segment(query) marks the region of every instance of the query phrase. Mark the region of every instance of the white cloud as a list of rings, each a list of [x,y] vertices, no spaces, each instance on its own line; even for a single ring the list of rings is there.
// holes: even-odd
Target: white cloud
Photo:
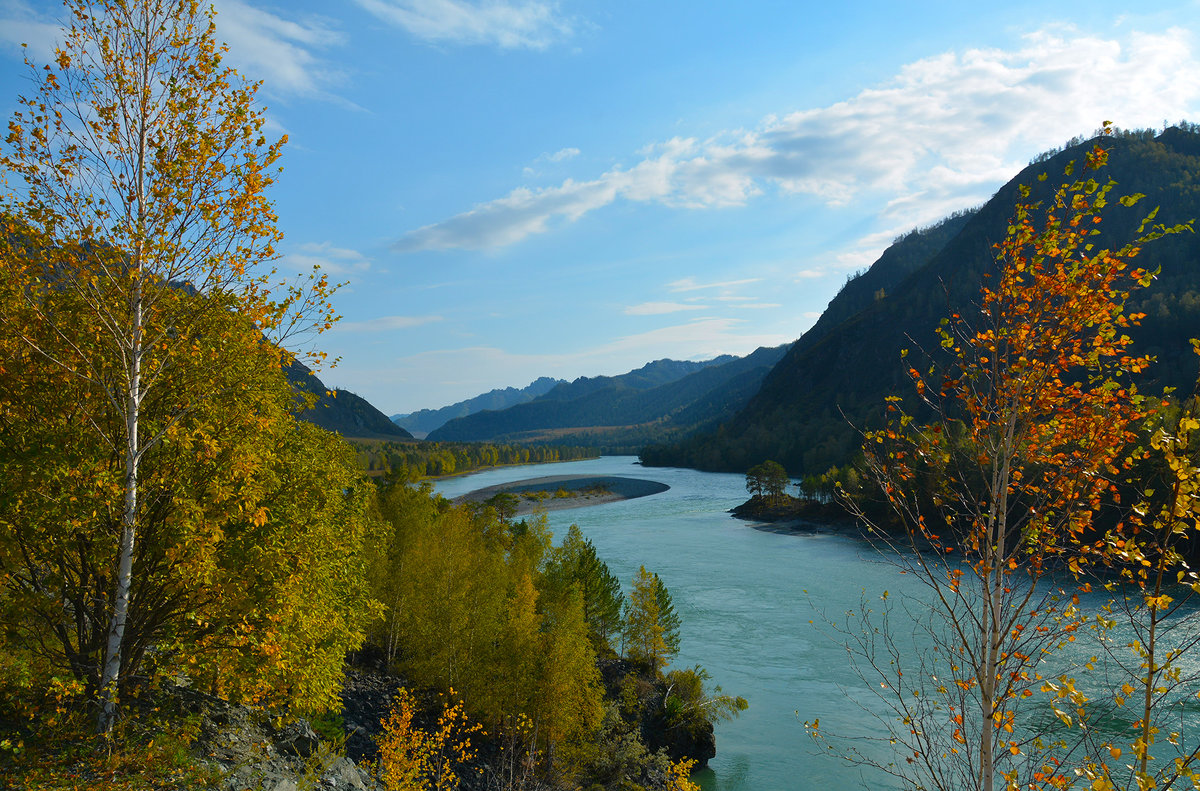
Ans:
[[[797,271],[796,275],[796,281],[799,282],[808,279],[815,279],[824,277],[827,273],[825,271],[817,269],[805,269]]]
[[[648,302],[633,306],[625,307],[625,315],[663,315],[682,311],[708,309],[706,305],[692,304],[686,304],[671,302]]]
[[[325,272],[337,277],[344,277],[364,273],[370,269],[372,261],[361,253],[352,249],[335,247],[329,242],[307,243],[299,245],[296,252],[284,256],[281,262],[285,268],[297,270],[307,270],[317,265]]]
[[[264,89],[275,94],[336,98],[330,91],[345,78],[339,69],[324,61],[315,54],[319,50],[344,44],[347,38],[322,17],[310,16],[298,20],[250,6],[241,0],[212,0],[217,12],[217,39],[228,44],[227,62],[251,80],[264,80]],[[51,61],[56,43],[61,42],[63,15],[34,9],[27,0],[0,0],[0,44],[17,49],[22,42],[28,44],[30,57],[41,64]]]
[[[403,29],[421,39],[467,45],[486,44],[508,49],[541,49],[573,35],[572,22],[560,14],[557,3],[544,0],[355,0],[361,7],[387,23]]]
[[[577,148],[571,147],[567,147],[552,153],[544,153],[535,158],[533,165],[527,166],[523,169],[523,174],[527,177],[533,177],[541,174],[535,165],[546,162],[554,164],[560,163],[571,159],[577,156],[582,152]]]
[[[395,247],[402,252],[455,248],[482,249],[512,244],[620,200],[695,209],[742,205],[766,191],[808,195],[832,205],[847,204],[865,191],[888,202],[885,217],[907,228],[926,224],[957,208],[983,202],[1033,154],[1096,128],[1106,118],[1124,127],[1156,126],[1164,118],[1194,117],[1200,108],[1200,66],[1189,33],[1174,28],[1162,34],[1132,34],[1120,40],[1042,31],[1027,36],[1016,50],[977,49],[946,53],[907,65],[891,80],[834,105],[768,117],[751,131],[732,131],[704,140],[680,137],[646,147],[633,167],[616,167],[589,181],[565,180],[561,186],[535,190],[519,189],[449,219],[405,234]]]
[[[668,283],[668,289],[673,292],[687,292],[700,290],[715,289],[725,290],[737,286],[759,282],[761,278],[750,278],[737,280],[707,283],[697,283],[693,278],[689,277]]]
[[[35,11],[27,0],[0,0],[0,45],[15,52],[20,52],[22,43],[28,45],[30,57],[40,62],[49,62],[56,45],[61,41],[61,28],[57,17]]]
[[[552,222],[561,219],[572,221],[592,210],[611,203],[616,198],[616,188],[603,180],[579,183],[568,179],[561,187],[533,190],[523,188],[515,190],[507,196],[440,223],[418,229],[402,237],[393,247],[400,253],[431,249],[482,249],[499,247],[514,243],[531,234],[544,232]]]
[[[443,321],[443,316],[400,316],[386,316],[363,321],[349,322],[342,321],[334,325],[334,331],[343,332],[355,332],[376,333],[411,328],[431,323]]]
[[[249,5],[241,0],[214,0],[217,16],[217,37],[229,44],[228,60],[249,78],[264,81],[264,89],[275,94],[308,96],[328,99],[337,98],[331,90],[344,81],[345,77],[341,70],[317,56],[317,51],[346,44],[347,37],[324,18],[309,15],[302,20],[291,19]]]

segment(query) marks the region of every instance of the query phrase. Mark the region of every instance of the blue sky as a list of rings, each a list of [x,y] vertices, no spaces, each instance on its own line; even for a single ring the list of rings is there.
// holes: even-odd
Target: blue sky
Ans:
[[[1200,2],[1166,0],[1143,12],[1119,2],[844,2],[840,3],[583,0],[215,0],[219,35],[230,43],[228,62],[261,81],[272,130],[290,137],[274,197],[284,233],[281,268],[300,271],[317,262],[347,284],[335,298],[344,320],[318,343],[341,363],[320,373],[327,384],[358,392],[389,414],[448,404],[496,387],[525,385],[535,378],[622,373],[657,358],[699,359],[792,341],[812,324],[849,274],[870,264],[895,236],[985,200],[1035,155],[1110,120],[1122,127],[1157,127],[1183,119],[1200,121]],[[28,84],[17,44],[27,42],[38,60],[51,51],[60,8],[49,0],[0,0],[0,110],[8,117]]]

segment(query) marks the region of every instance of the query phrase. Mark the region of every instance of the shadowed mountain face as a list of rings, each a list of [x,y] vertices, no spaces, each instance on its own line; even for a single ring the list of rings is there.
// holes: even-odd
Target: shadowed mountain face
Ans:
[[[437,409],[423,409],[413,413],[392,415],[391,420],[397,425],[412,433],[414,437],[423,438],[449,421],[485,410],[501,410],[521,403],[525,403],[545,394],[559,384],[565,384],[565,380],[559,380],[548,377],[540,377],[525,388],[518,389],[512,388],[496,389],[470,399]]]
[[[381,412],[364,399],[348,391],[342,390],[327,391],[325,385],[305,365],[294,361],[285,371],[289,380],[297,390],[317,395],[318,399],[312,408],[302,411],[298,417],[327,430],[338,433],[347,438],[373,438],[396,439],[412,438],[411,434],[393,423]]]
[[[913,352],[908,362],[924,359],[922,350],[938,349],[934,331],[942,318],[956,311],[967,317],[974,314],[983,274],[995,268],[992,245],[1003,238],[1022,183],[1031,187],[1033,200],[1046,197],[1066,179],[1064,169],[1072,159],[1080,166],[1091,142],[1071,147],[1026,168],[977,211],[952,218],[933,228],[902,237],[865,273],[847,284],[814,327],[798,340],[765,379],[760,390],[738,414],[713,431],[674,444],[645,448],[643,463],[694,467],[706,470],[743,471],[767,458],[783,463],[791,475],[824,472],[830,465],[846,463],[858,450],[861,429],[879,425],[886,395],[912,396],[912,387],[900,358],[902,348]],[[1136,351],[1157,356],[1157,362],[1139,383],[1144,392],[1157,393],[1166,385],[1191,393],[1198,371],[1187,339],[1200,335],[1200,236],[1185,232],[1147,245],[1136,263],[1160,273],[1150,288],[1132,293],[1126,309],[1147,314],[1140,327],[1131,331]],[[1157,221],[1172,224],[1200,218],[1200,133],[1172,127],[1156,137],[1150,132],[1119,136],[1104,143],[1111,151],[1109,165],[1099,176],[1118,182],[1114,196],[1142,192],[1147,197],[1131,208],[1109,205],[1096,247],[1120,246],[1134,236],[1142,219],[1157,205]]]
[[[784,354],[784,346],[773,349],[760,349],[745,358],[725,356],[704,362],[656,361],[621,376],[582,378],[558,385],[535,400],[498,411],[484,411],[454,420],[429,434],[430,441],[559,442],[603,448],[611,452],[634,450],[647,442],[676,437],[728,418],[756,392],[764,376]]]

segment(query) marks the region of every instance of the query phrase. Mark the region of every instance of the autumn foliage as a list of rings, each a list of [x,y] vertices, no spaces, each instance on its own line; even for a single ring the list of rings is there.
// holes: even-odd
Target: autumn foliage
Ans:
[[[453,691],[445,701],[434,725],[431,729],[419,729],[414,722],[416,702],[409,690],[401,688],[395,697],[391,711],[376,739],[379,751],[378,773],[388,791],[455,791],[460,785],[460,774],[477,755],[477,750],[472,747],[471,737],[483,730],[479,724],[470,725],[461,701],[453,701]]]
[[[1152,226],[1153,210],[1130,241],[1113,249],[1097,244],[1105,215],[1133,207],[1141,196],[1114,197],[1115,183],[1099,180],[1108,152],[1096,144],[1072,179],[1037,202],[1024,187],[1004,238],[994,245],[995,270],[986,274],[977,304],[945,318],[937,336],[948,363],[914,361],[908,371],[923,408],[920,419],[903,411],[901,397],[888,398],[889,425],[865,436],[866,465],[903,527],[909,548],[896,556],[927,588],[933,608],[917,625],[931,645],[916,655],[878,647],[875,617],[890,623],[894,607],[884,596],[881,615],[864,604],[865,634],[850,636],[851,652],[896,720],[888,725],[906,766],[878,765],[908,782],[934,788],[1060,788],[1076,782],[1068,767],[1079,739],[1051,739],[1019,725],[1026,710],[1049,692],[1048,710],[1069,727],[1077,722],[1085,697],[1072,680],[1043,678],[1046,657],[1075,642],[1085,620],[1079,597],[1091,588],[1076,575],[1111,558],[1105,533],[1122,507],[1121,493],[1141,427],[1158,402],[1140,394],[1132,380],[1151,360],[1131,353],[1128,330],[1142,318],[1123,309],[1130,292],[1149,283],[1155,274],[1135,265],[1143,245],[1186,227]]]

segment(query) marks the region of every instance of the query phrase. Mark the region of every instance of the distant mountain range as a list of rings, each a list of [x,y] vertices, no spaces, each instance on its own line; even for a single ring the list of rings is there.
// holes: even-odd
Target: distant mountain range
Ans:
[[[427,436],[432,441],[549,442],[600,447],[609,452],[634,452],[646,443],[681,437],[729,417],[755,393],[769,370],[783,357],[787,347],[762,348],[742,359],[728,355],[701,362],[659,360],[619,376],[584,377],[569,383],[561,383],[533,400],[498,411],[483,411],[449,421]]]
[[[451,420],[486,410],[499,410],[530,401],[548,392],[557,385],[565,381],[542,376],[524,388],[518,389],[510,387],[502,389],[495,389],[481,395],[437,409],[423,409],[412,413],[391,415],[391,421],[409,432],[416,438],[421,439]]]
[[[805,333],[764,380],[761,388],[732,419],[724,420],[718,429],[642,450],[643,463],[740,472],[768,458],[783,463],[791,475],[825,472],[829,465],[846,463],[858,451],[861,429],[879,425],[886,395],[912,396],[912,388],[900,356],[901,349],[937,348],[934,332],[941,318],[955,311],[968,316],[978,296],[983,274],[995,267],[991,245],[1003,238],[1021,185],[1031,187],[1033,200],[1045,198],[1066,179],[1063,171],[1069,160],[1080,164],[1092,141],[1043,156],[1022,171],[979,210],[961,213],[935,226],[900,237],[868,271],[847,283],[812,329]],[[1142,192],[1147,197],[1134,207],[1109,206],[1096,247],[1118,245],[1133,237],[1142,218],[1158,205],[1157,221],[1172,224],[1200,217],[1200,126],[1123,134],[1103,142],[1110,150],[1109,165],[1099,177],[1117,181],[1116,195]],[[1140,327],[1130,331],[1137,351],[1158,357],[1140,386],[1152,394],[1169,385],[1189,394],[1196,383],[1197,367],[1187,339],[1200,336],[1200,235],[1185,233],[1147,244],[1137,265],[1162,270],[1150,288],[1132,293],[1127,309],[1148,314]]]
[[[330,392],[312,371],[299,362],[294,362],[284,371],[289,380],[297,390],[317,395],[318,399],[313,407],[300,413],[299,417],[329,431],[336,432],[348,438],[412,439],[412,434],[391,422],[386,416],[364,399],[348,391],[337,389]]]

